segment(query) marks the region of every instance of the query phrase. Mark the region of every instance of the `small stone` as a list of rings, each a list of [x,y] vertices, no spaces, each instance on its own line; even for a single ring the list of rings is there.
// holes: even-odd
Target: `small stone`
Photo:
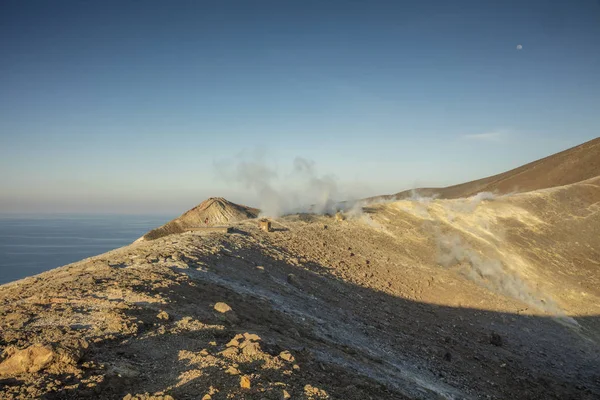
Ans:
[[[244,375],[240,377],[240,387],[246,389],[250,389],[251,385],[251,383],[250,378]]]
[[[326,391],[314,386],[308,384],[304,386],[304,391],[306,396],[310,398],[315,398],[313,397],[322,398],[329,398],[329,397]]]
[[[202,397],[202,400],[211,400],[212,397],[210,396],[212,395],[206,394]]]
[[[208,395],[212,396],[213,395],[219,392],[219,390],[213,386],[211,385],[209,388]]]
[[[248,342],[244,342],[242,353],[245,355],[249,356],[253,356],[261,353],[260,345],[258,343],[252,342],[246,341]]]
[[[263,271],[266,269],[262,266],[257,266],[256,268],[259,270]]]
[[[167,320],[167,322],[170,318],[169,314],[163,310],[157,314],[157,318],[163,320]]]
[[[223,350],[220,354],[226,357],[230,357],[238,354],[238,352],[239,352],[237,347],[230,347],[225,350]]]
[[[283,390],[282,396],[283,394],[283,399],[286,400],[291,398],[291,395],[285,390]]]
[[[257,334],[253,334],[246,332],[243,335],[243,336],[246,340],[253,341],[259,341],[262,339]]]
[[[223,314],[224,319],[233,324],[235,324],[239,322],[239,318],[238,317],[229,305],[223,302],[219,302],[214,305],[214,309],[218,312]]]
[[[225,372],[228,374],[233,375],[239,375],[240,373],[240,371],[236,368],[232,366],[229,366]]]
[[[5,375],[16,375],[26,373],[35,373],[47,367],[58,355],[48,346],[40,344],[35,344],[21,350],[11,347],[5,350],[5,354],[8,355],[0,365],[0,376]]]
[[[294,356],[288,351],[286,350],[287,351],[282,351],[279,355],[280,358],[286,361],[290,362],[294,362],[295,360]]]
[[[219,312],[222,313],[226,313],[233,310],[232,309],[228,304],[227,304],[223,302],[219,302],[214,305],[214,309]]]
[[[291,285],[295,287],[300,288],[300,283],[297,277],[293,274],[289,274],[287,277],[287,282]]]
[[[490,337],[490,343],[495,346],[499,347],[503,345],[503,341],[501,336],[498,334],[494,332],[493,332]]]

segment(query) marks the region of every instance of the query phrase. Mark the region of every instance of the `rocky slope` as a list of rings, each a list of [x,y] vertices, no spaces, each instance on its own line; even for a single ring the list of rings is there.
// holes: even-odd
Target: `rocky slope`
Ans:
[[[234,234],[189,232],[143,242],[0,287],[0,344],[5,352],[0,367],[0,398],[70,398],[279,399],[290,398],[393,399],[592,399],[600,397],[600,270],[600,177],[572,185],[491,199],[476,196],[468,199],[401,201],[371,206],[345,220],[313,215],[296,215],[274,220],[275,232],[263,232],[254,221],[236,222]]]
[[[465,187],[465,191],[505,187],[502,182],[538,182],[546,174],[555,178],[536,190],[499,196],[483,193],[456,199],[413,198],[353,207],[342,216],[292,215],[273,220],[273,232],[262,231],[252,219],[259,211],[212,198],[132,245],[0,287],[0,399],[289,399],[600,399],[600,173],[590,177],[597,168],[597,140],[509,174]],[[207,222],[232,226],[232,233],[187,230]]]

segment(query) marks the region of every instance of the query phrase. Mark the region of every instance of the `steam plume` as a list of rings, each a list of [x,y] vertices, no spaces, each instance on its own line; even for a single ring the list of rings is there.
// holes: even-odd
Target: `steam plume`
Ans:
[[[216,170],[222,178],[231,183],[241,185],[244,189],[252,191],[257,197],[262,216],[276,217],[291,213],[307,212],[316,213],[334,213],[338,208],[338,200],[342,195],[338,187],[337,179],[332,175],[321,175],[317,172],[315,162],[299,157],[294,158],[291,168],[286,171],[278,170],[268,163],[264,153],[255,153],[251,155],[242,154],[235,160],[228,160],[215,163]]]

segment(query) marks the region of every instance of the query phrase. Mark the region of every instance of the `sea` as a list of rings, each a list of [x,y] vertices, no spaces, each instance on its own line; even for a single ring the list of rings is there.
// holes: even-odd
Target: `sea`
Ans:
[[[174,218],[174,216],[154,215],[73,215],[69,214],[37,215],[0,215],[0,285],[9,282],[33,275],[92,256],[98,255],[131,243],[153,228],[160,226]]]

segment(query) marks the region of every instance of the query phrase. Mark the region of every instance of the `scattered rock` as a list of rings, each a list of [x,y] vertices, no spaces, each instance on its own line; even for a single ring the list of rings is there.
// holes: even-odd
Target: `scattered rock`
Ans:
[[[168,395],[152,395],[148,393],[143,393],[145,394],[135,394],[137,395],[128,394],[122,399],[124,400],[175,400],[172,396]]]
[[[330,397],[329,396],[325,390],[320,389],[309,384],[308,384],[304,386],[304,391],[306,396],[311,399],[327,399]]]
[[[300,282],[299,281],[297,277],[293,274],[289,274],[287,277],[287,282],[291,285],[297,288],[301,288]]]
[[[246,340],[253,341],[259,341],[262,339],[257,334],[253,334],[246,332],[243,335],[243,336]]]
[[[250,389],[251,385],[251,382],[249,377],[245,375],[244,375],[240,377],[240,387],[246,389]]]
[[[239,322],[239,318],[238,317],[229,305],[223,302],[219,302],[214,305],[214,309],[218,312],[224,315],[225,319],[230,322],[230,323],[235,324]]]
[[[279,355],[280,358],[286,361],[290,362],[294,362],[295,360],[294,356],[288,351],[286,350],[287,351],[282,351]]]
[[[0,376],[12,375],[16,375],[24,373],[35,373],[47,367],[56,357],[56,353],[48,346],[40,344],[35,344],[21,350],[17,350],[15,347],[10,347],[5,350],[6,358],[0,365]]]
[[[228,374],[233,375],[239,375],[240,373],[240,371],[236,368],[232,366],[229,366],[225,372]]]
[[[223,302],[217,302],[214,306],[214,310],[215,310],[221,313],[226,313],[232,311],[232,308],[227,304]]]
[[[239,351],[237,347],[230,347],[225,350],[223,350],[220,354],[226,357],[230,357],[238,354]]]
[[[291,397],[291,395],[285,390],[284,389],[282,395],[284,400],[290,399]]]
[[[500,347],[503,345],[503,341],[502,337],[498,334],[494,332],[493,332],[490,337],[490,343],[495,346]]]
[[[170,318],[169,314],[165,311],[163,310],[157,314],[157,318],[159,319],[168,321]]]
[[[263,352],[261,351],[259,343],[254,342],[246,341],[241,345],[242,351],[243,354],[249,356],[254,356]]]
[[[140,372],[135,369],[131,366],[126,364],[119,364],[121,365],[116,365],[109,367],[107,373],[111,375],[126,378],[134,378],[140,375]]]

